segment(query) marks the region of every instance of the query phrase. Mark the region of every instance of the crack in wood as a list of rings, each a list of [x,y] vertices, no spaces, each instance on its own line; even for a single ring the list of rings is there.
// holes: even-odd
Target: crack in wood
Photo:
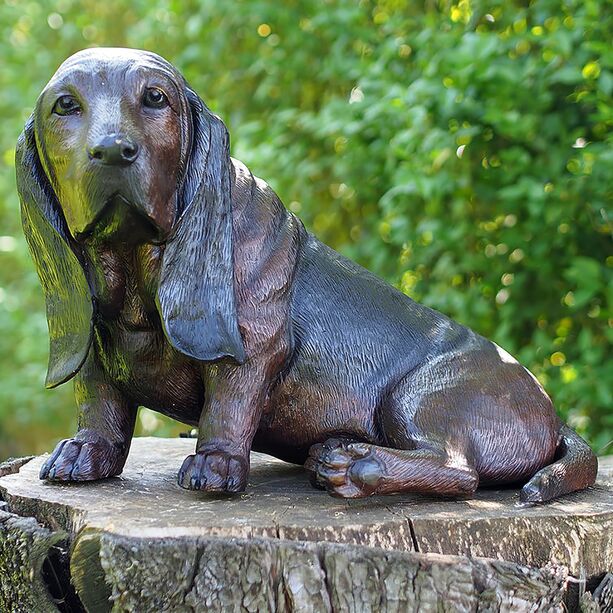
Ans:
[[[420,552],[420,548],[418,542],[414,524],[411,518],[406,518],[406,520],[408,524],[415,553],[416,552]]]

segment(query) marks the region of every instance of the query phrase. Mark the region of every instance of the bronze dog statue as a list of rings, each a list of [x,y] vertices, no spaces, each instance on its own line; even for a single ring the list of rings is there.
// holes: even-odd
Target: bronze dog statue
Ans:
[[[126,49],[92,49],[77,53],[63,63],[42,93],[18,143],[17,171],[24,229],[46,296],[51,351],[46,385],[52,388],[73,378],[79,411],[77,435],[59,443],[41,470],[40,478],[58,481],[93,480],[121,474],[129,449],[139,404],[200,428],[195,454],[188,457],[179,471],[179,484],[188,489],[237,492],[246,488],[251,448],[296,463],[305,463],[315,485],[341,497],[354,497],[410,491],[452,496],[472,494],[479,484],[523,483],[522,500],[543,501],[593,484],[598,463],[586,443],[559,420],[547,395],[532,375],[498,346],[437,312],[419,304],[318,241],[263,182],[230,156],[227,130],[169,63],[153,53]]]

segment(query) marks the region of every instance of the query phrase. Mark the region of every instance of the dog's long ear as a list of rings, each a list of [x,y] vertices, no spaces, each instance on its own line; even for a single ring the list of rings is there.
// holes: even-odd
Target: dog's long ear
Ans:
[[[245,362],[245,351],[238,327],[233,256],[231,185],[233,170],[229,154],[229,137],[223,122],[209,110],[194,92],[186,88],[192,124],[192,147],[178,200],[180,215],[172,236],[165,249],[158,293],[158,304],[166,334],[173,346],[186,355],[204,361],[210,361],[229,356],[239,363]]]
[[[28,120],[18,142],[16,152],[16,172],[24,233],[44,291],[50,340],[50,349],[46,387],[51,388],[66,382],[78,372],[86,358],[91,344],[93,307],[91,295],[82,265],[69,244],[70,237],[60,207],[42,166],[36,147],[33,117]]]

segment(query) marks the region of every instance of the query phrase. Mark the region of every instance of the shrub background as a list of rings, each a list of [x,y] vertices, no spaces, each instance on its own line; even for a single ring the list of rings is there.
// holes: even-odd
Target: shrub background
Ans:
[[[138,47],[156,51],[178,66],[212,109],[222,116],[231,130],[233,154],[270,183],[284,201],[320,238],[424,303],[438,309],[496,341],[535,373],[554,399],[559,411],[601,453],[613,452],[612,365],[608,351],[613,334],[608,305],[612,297],[611,184],[613,165],[611,94],[613,90],[612,11],[603,1],[577,0],[420,2],[348,0],[230,1],[129,0],[41,1],[5,0],[0,6],[0,215],[0,457],[50,450],[56,439],[72,435],[75,426],[71,384],[50,392],[42,389],[47,357],[47,334],[42,293],[21,232],[14,178],[14,144],[39,92],[63,59],[81,48],[97,45]],[[149,411],[141,411],[138,432],[169,435],[187,429]]]

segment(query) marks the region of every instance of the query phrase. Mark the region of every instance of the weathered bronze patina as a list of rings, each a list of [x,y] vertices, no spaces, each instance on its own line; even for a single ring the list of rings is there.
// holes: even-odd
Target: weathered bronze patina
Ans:
[[[40,471],[43,480],[80,481],[110,477],[123,471],[139,404],[200,428],[195,454],[188,456],[179,471],[179,484],[190,489],[237,492],[246,488],[251,448],[307,467],[315,485],[344,498],[412,491],[454,496],[471,494],[481,484],[523,483],[522,500],[543,501],[591,485],[596,477],[597,461],[585,442],[560,422],[547,395],[529,372],[498,346],[437,312],[420,305],[317,240],[264,183],[230,155],[227,130],[167,61],[152,53],[126,49],[88,49],[65,61],[42,93],[18,143],[17,170],[24,229],[46,295],[51,347],[47,383],[50,388],[74,378],[79,417],[76,437],[60,442]]]

